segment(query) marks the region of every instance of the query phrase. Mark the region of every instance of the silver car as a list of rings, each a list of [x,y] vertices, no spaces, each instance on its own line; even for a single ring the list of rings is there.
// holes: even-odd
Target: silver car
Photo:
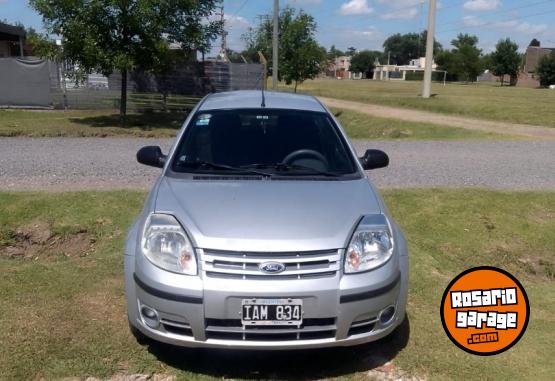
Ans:
[[[370,149],[359,159],[334,115],[314,97],[293,94],[252,91],[237,91],[206,96],[190,114],[168,155],[163,155],[160,147],[144,147],[136,155],[140,163],[163,169],[149,196],[142,212],[129,231],[125,248],[125,283],[129,322],[132,333],[141,341],[149,339],[182,346],[257,349],[295,349],[355,345],[379,339],[393,332],[404,321],[408,286],[408,256],[405,238],[363,170],[387,167],[389,160],[386,153]]]

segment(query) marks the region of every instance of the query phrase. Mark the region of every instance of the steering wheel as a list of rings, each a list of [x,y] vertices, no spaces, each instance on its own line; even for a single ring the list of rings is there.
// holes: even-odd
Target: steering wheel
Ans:
[[[300,149],[290,153],[283,159],[283,163],[291,165],[297,161],[302,159],[315,160],[319,162],[325,166],[324,170],[326,170],[329,166],[328,160],[320,153],[314,150],[308,149]]]

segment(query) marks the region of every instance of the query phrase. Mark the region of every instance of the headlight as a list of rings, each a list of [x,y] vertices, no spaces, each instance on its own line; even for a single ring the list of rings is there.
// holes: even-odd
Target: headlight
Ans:
[[[344,268],[344,273],[354,273],[367,271],[375,268],[385,263],[391,258],[393,251],[393,240],[390,228],[385,216],[381,215],[373,215],[363,218],[352,237],[346,253]]]
[[[197,275],[197,264],[194,250],[191,243],[183,229],[177,220],[172,215],[158,214],[152,214],[148,219],[145,226],[141,245],[143,254],[155,265],[161,268],[172,272],[190,275]]]

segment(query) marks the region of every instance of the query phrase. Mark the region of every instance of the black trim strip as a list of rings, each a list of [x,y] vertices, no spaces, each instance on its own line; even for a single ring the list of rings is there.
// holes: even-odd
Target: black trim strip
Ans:
[[[203,299],[201,298],[175,294],[159,290],[154,288],[147,285],[134,273],[133,276],[136,283],[138,287],[139,287],[147,293],[160,298],[168,300],[187,303],[194,304],[203,304]]]
[[[347,303],[369,299],[379,296],[390,291],[395,288],[400,281],[401,277],[401,273],[399,272],[395,279],[389,284],[378,289],[373,290],[361,293],[345,295],[340,295],[340,303]]]

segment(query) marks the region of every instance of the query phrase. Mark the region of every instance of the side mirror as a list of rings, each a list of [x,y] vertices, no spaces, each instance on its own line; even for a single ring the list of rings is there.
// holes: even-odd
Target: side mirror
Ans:
[[[159,146],[147,146],[140,149],[137,153],[137,161],[142,164],[159,168],[163,168],[165,164],[166,160],[166,155],[163,154]]]
[[[387,154],[380,150],[369,149],[371,150],[367,150],[362,158],[359,158],[360,163],[365,170],[369,170],[388,167],[389,163],[389,158]]]

